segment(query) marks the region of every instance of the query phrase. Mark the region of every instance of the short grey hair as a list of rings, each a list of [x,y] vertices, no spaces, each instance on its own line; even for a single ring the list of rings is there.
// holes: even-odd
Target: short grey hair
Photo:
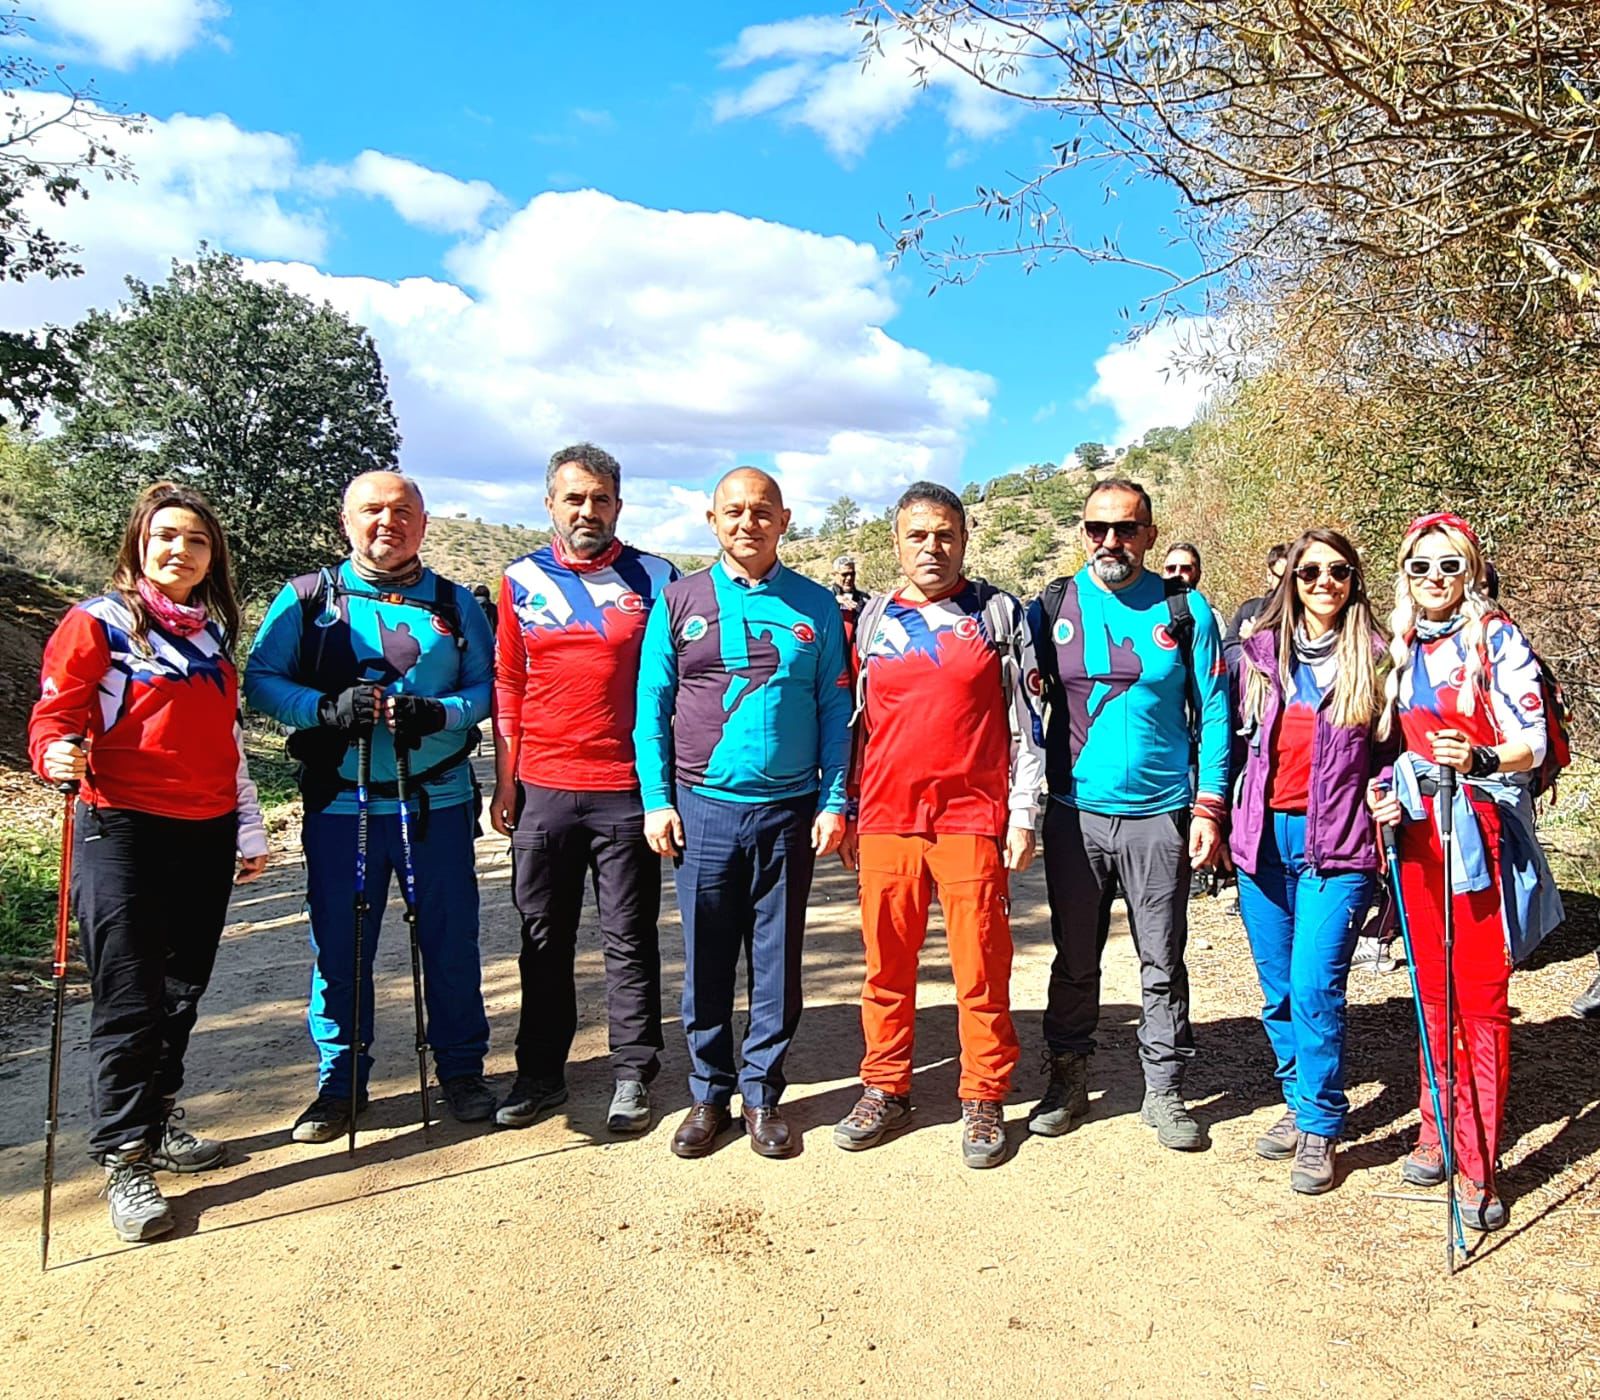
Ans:
[[[426,515],[426,506],[423,491],[417,480],[401,472],[385,469],[375,469],[358,474],[347,484],[341,502],[341,511],[347,511],[350,498],[354,490],[361,482],[378,477],[391,477],[407,488],[416,501],[418,509]]]
[[[546,480],[547,497],[553,495],[555,478],[559,469],[566,464],[575,464],[594,475],[607,478],[610,482],[614,493],[620,496],[622,470],[618,461],[613,455],[591,442],[583,441],[560,449],[552,454],[547,465]]]

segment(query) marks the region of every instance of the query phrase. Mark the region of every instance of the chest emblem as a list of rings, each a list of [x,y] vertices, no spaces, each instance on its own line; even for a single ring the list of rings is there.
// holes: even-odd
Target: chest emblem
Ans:
[[[1157,624],[1152,631],[1152,638],[1158,646],[1165,650],[1171,651],[1177,649],[1177,644],[1165,624]]]
[[[1069,619],[1061,618],[1055,624],[1053,631],[1053,640],[1057,646],[1067,646],[1071,644],[1075,634],[1073,623]]]
[[[700,615],[692,615],[684,621],[681,633],[682,639],[686,642],[692,643],[702,639],[708,631],[708,623],[706,618]]]
[[[971,640],[979,636],[979,626],[975,617],[965,616],[956,622],[952,630],[955,636],[962,640]]]
[[[808,644],[815,641],[815,631],[809,624],[801,622],[793,625],[792,630],[794,635],[801,643]]]
[[[645,607],[644,600],[635,592],[624,592],[616,601],[616,607],[622,612],[628,614],[638,614],[643,612]]]

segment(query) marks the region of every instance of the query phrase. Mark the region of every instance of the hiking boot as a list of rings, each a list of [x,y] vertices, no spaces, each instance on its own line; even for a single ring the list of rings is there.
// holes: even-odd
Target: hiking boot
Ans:
[[[912,1112],[909,1096],[891,1094],[875,1086],[864,1086],[862,1093],[849,1113],[833,1129],[833,1140],[837,1146],[846,1150],[863,1150],[877,1145],[888,1136],[909,1124]]]
[[[961,1100],[963,1123],[961,1146],[962,1158],[967,1167],[979,1169],[993,1167],[1003,1159],[1006,1149],[1002,1104],[996,1101],[978,1100]]]
[[[487,1121],[496,1111],[495,1096],[481,1074],[468,1074],[440,1081],[440,1087],[450,1113],[460,1123]]]
[[[226,1159],[226,1148],[223,1143],[198,1137],[178,1124],[185,1116],[185,1110],[177,1107],[169,1100],[166,1104],[161,1139],[151,1153],[150,1161],[153,1168],[178,1173],[190,1173],[202,1171],[222,1165]]]
[[[568,1096],[567,1086],[563,1076],[540,1078],[517,1075],[507,1097],[494,1112],[494,1121],[501,1127],[520,1128],[529,1126],[546,1110],[565,1102]]]
[[[1256,1139],[1254,1149],[1257,1155],[1267,1160],[1285,1160],[1295,1155],[1299,1139],[1296,1114],[1293,1110],[1287,1110],[1266,1132]]]
[[[1504,1202],[1487,1186],[1465,1179],[1458,1192],[1458,1201],[1463,1224],[1468,1228],[1481,1232],[1490,1232],[1503,1228],[1507,1222],[1508,1216]]]
[[[1600,1018],[1600,976],[1596,976],[1587,989],[1571,1003],[1572,1014],[1581,1018],[1590,1019]]]
[[[646,1131],[651,1125],[651,1106],[647,1087],[640,1079],[617,1079],[608,1111],[607,1126],[614,1133],[636,1134]]]
[[[294,1123],[291,1135],[293,1140],[301,1143],[316,1144],[329,1142],[347,1134],[349,1130],[348,1106],[350,1101],[345,1093],[337,1095],[319,1091],[318,1095]],[[368,1096],[364,1093],[358,1097],[357,1108],[358,1117],[368,1107]]]
[[[1441,1186],[1445,1180],[1444,1158],[1441,1145],[1437,1143],[1419,1143],[1404,1161],[1401,1172],[1402,1180],[1409,1184],[1420,1186]]]
[[[1179,1091],[1147,1089],[1141,1109],[1141,1122],[1156,1128],[1158,1141],[1163,1147],[1183,1151],[1199,1150],[1205,1143],[1201,1127],[1187,1109]]]
[[[1300,1194],[1323,1194],[1335,1185],[1335,1140],[1312,1132],[1301,1132],[1299,1136],[1290,1177],[1291,1189]]]
[[[150,1149],[143,1143],[135,1143],[106,1154],[102,1161],[106,1172],[106,1183],[103,1193],[108,1200],[112,1227],[120,1240],[132,1243],[146,1242],[171,1231],[174,1225],[171,1209],[156,1183]]]
[[[1050,1077],[1046,1089],[1027,1122],[1028,1131],[1035,1134],[1054,1137],[1068,1133],[1088,1114],[1087,1073],[1088,1059],[1086,1055],[1072,1053],[1053,1055],[1046,1051],[1043,1067]]]
[[[1374,936],[1361,936],[1357,938],[1351,962],[1351,970],[1377,970],[1382,951],[1379,939]]]

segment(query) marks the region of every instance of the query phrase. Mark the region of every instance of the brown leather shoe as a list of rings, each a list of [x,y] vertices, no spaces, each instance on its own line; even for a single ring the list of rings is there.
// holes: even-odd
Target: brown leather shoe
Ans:
[[[760,1155],[771,1158],[786,1158],[794,1153],[797,1143],[779,1106],[746,1106],[742,1107],[742,1119],[753,1150]]]
[[[683,1158],[703,1157],[712,1151],[720,1134],[733,1123],[729,1106],[697,1101],[687,1113],[675,1133],[671,1143],[672,1153]]]

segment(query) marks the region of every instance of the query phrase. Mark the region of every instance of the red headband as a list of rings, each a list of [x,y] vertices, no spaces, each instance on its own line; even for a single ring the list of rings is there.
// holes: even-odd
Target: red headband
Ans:
[[[1475,547],[1481,548],[1481,542],[1478,535],[1463,518],[1452,512],[1437,512],[1416,518],[1407,526],[1406,535],[1409,536],[1436,526],[1447,526],[1456,530],[1466,536]]]

